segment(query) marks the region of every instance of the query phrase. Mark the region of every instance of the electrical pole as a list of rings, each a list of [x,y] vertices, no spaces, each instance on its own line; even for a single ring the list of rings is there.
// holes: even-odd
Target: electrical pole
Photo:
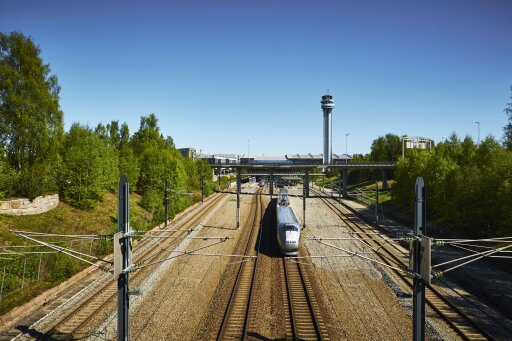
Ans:
[[[426,208],[425,185],[422,177],[418,177],[416,180],[415,189],[415,202],[414,207],[415,211],[414,222],[414,234],[416,238],[413,243],[413,272],[415,275],[413,279],[413,341],[425,341],[425,283],[422,278],[416,275],[422,272],[421,266],[422,266],[421,244],[419,238],[426,235]]]
[[[165,222],[164,226],[167,227],[168,221],[168,208],[169,198],[168,196],[169,192],[168,185],[168,181],[166,178],[165,182],[164,197],[164,210]]]
[[[201,201],[203,204],[204,200],[204,174],[202,174],[201,177]]]
[[[341,170],[338,174],[338,202],[341,203],[341,198],[342,186],[341,188],[342,184],[342,177]]]
[[[348,137],[350,134],[351,133],[346,133],[346,156],[345,160],[347,164],[348,162],[348,158],[347,160],[348,154]]]
[[[236,191],[237,197],[237,211],[236,216],[237,228],[241,227],[240,226],[240,201],[241,183],[241,179],[240,168],[237,168],[237,193]]]
[[[376,189],[375,206],[375,217],[376,227],[379,228],[379,218],[378,214],[379,198],[379,194],[378,181],[376,181]]]
[[[118,190],[118,231],[113,242],[121,245],[114,245],[114,252],[116,256],[116,249],[121,250],[117,254],[121,253],[121,258],[114,267],[114,276],[120,270],[118,278],[118,341],[129,341],[129,268],[131,265],[131,246],[129,220],[129,185],[126,177],[123,175],[120,180]]]
[[[306,182],[304,178],[303,195],[303,228],[306,228],[306,197],[307,195]]]

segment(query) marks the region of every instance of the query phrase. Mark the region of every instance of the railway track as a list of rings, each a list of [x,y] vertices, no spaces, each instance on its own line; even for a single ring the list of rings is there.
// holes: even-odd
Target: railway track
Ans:
[[[255,204],[251,206],[251,214],[254,218],[251,224],[251,228],[245,249],[244,255],[251,256],[256,256],[256,258],[247,260],[242,262],[239,268],[233,289],[217,336],[217,340],[243,340],[246,336],[250,318],[258,263],[259,246],[257,245],[259,232],[261,229],[261,220],[264,210],[263,201],[260,188],[255,196]]]
[[[286,290],[286,299],[288,307],[286,314],[286,320],[291,327],[291,334],[289,334],[293,340],[329,340],[327,334],[327,330],[321,319],[317,315],[316,310],[318,306],[311,284],[302,268],[301,264],[283,257],[282,266],[282,276]]]
[[[426,304],[461,337],[466,340],[494,340],[492,336],[474,321],[467,316],[458,308],[450,302],[432,285],[426,287]],[[365,236],[365,240],[359,240],[372,248],[380,251],[374,254],[380,261],[390,266],[396,266],[396,262],[408,268],[407,259],[403,256],[407,253],[401,246],[389,240],[384,242],[387,237],[379,233],[377,238],[370,234]],[[360,222],[348,216],[354,214],[348,208],[335,205],[329,198],[319,197],[353,232],[380,232],[372,227],[370,231],[361,227]],[[412,279],[406,276],[403,272],[392,269],[389,272],[398,282],[403,283],[412,290],[413,285]],[[313,190],[318,196],[323,195],[319,191]],[[356,233],[355,238],[358,238]]]
[[[48,331],[44,333],[44,338],[56,340],[68,340],[86,336],[88,331],[86,329],[89,323],[103,313],[110,311],[116,303],[117,291],[117,282],[113,279],[111,274],[105,274],[92,284],[88,289],[87,297],[83,298],[76,306],[57,317],[56,322]],[[192,218],[184,221],[181,228],[177,230],[175,235],[176,239],[162,239],[158,241],[148,238],[143,238],[134,251],[134,262],[144,259],[148,262],[154,262],[165,258],[173,248],[179,244],[183,237],[190,233],[190,228],[197,225],[208,213],[210,209],[214,207],[224,198],[226,194],[220,194],[207,201]],[[149,274],[155,269],[157,265],[135,271],[130,277],[130,284],[132,288],[138,287]],[[187,218],[183,217],[172,224],[172,226]]]
[[[281,257],[274,259],[279,262],[280,278],[283,298],[285,303],[284,309],[285,323],[281,326],[286,329],[286,340],[329,340],[326,328],[318,313],[318,304],[313,294],[313,289],[305,271],[299,263]],[[219,332],[216,336],[216,340],[242,340],[248,338],[248,329],[253,328],[251,322],[258,314],[254,300],[258,270],[259,264],[259,257],[252,261],[246,261],[240,265]],[[261,222],[264,208],[262,204],[261,195],[257,195],[256,202],[251,211],[253,218],[249,237],[245,246],[245,255],[259,256],[259,243],[262,235]],[[264,236],[270,238],[274,236]]]

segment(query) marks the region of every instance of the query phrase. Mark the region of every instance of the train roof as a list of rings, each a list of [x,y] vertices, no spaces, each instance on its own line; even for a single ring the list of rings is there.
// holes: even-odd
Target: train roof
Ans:
[[[279,206],[277,210],[278,220],[279,223],[299,224],[297,219],[291,206],[287,205],[285,206]]]

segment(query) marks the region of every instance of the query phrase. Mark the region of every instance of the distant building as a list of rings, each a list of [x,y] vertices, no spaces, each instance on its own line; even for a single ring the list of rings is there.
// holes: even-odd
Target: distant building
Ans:
[[[197,158],[196,157],[196,150],[193,148],[179,148],[178,151],[184,156],[182,157],[193,159]]]
[[[237,164],[238,162],[238,158],[236,155],[232,154],[201,154],[196,156],[196,158],[200,159],[207,160],[210,165],[212,166],[219,165],[226,165]]]
[[[295,165],[322,165],[324,161],[324,154],[313,154],[309,153],[304,155],[298,154],[290,154],[286,155],[286,159],[290,161]],[[351,161],[353,157],[347,154],[332,154],[332,164],[338,164],[347,163]]]
[[[195,155],[195,159],[200,159],[207,160],[209,164],[213,167],[239,164],[244,165],[319,165],[319,166],[323,165],[323,154],[313,154],[309,153],[307,154],[288,154],[284,156],[265,156],[267,155],[246,157],[232,154],[199,154]],[[351,162],[352,156],[345,154],[332,154],[332,164],[343,164]]]
[[[252,157],[241,157],[240,160],[240,164],[261,165],[281,165],[292,164],[293,162],[287,159],[286,156],[256,156]]]

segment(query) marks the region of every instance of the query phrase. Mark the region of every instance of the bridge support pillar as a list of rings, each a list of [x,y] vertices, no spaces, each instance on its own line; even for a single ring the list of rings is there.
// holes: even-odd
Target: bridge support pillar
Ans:
[[[388,189],[387,174],[386,170],[384,168],[382,171],[382,190],[386,190]]]
[[[222,169],[220,168],[218,168],[218,190],[220,193],[221,187],[220,189],[221,185],[221,173]]]
[[[344,198],[348,198],[348,192],[347,188],[348,184],[347,174],[348,170],[347,169],[343,169],[343,183],[342,194]]]

